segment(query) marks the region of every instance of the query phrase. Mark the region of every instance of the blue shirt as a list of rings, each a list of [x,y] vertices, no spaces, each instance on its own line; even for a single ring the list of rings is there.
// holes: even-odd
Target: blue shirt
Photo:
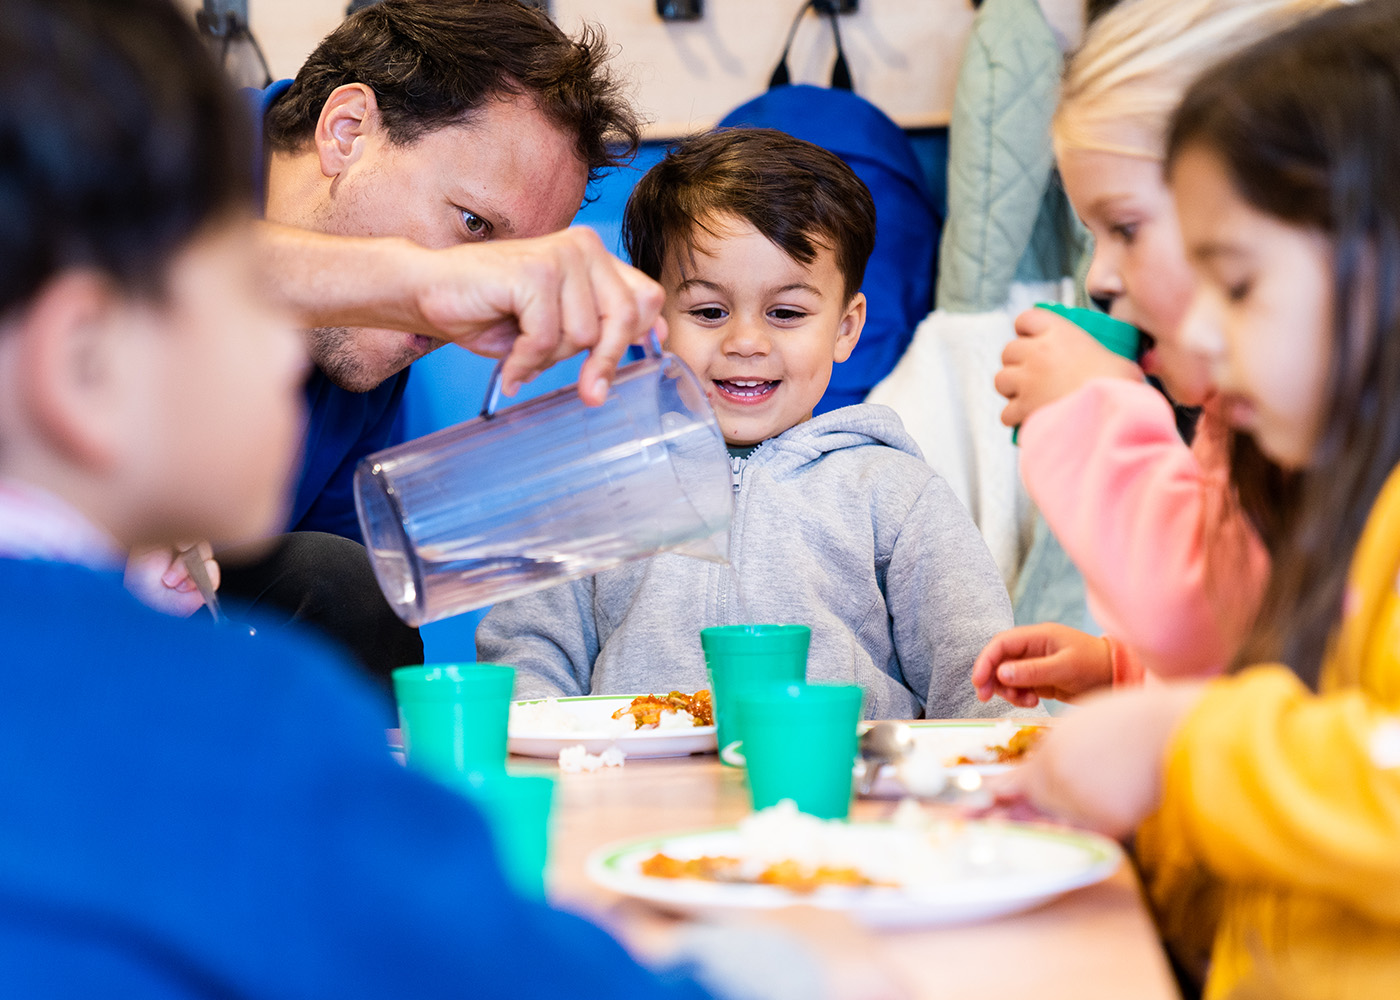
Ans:
[[[403,440],[399,408],[410,376],[407,367],[368,392],[354,393],[338,387],[316,367],[304,386],[308,418],[301,468],[288,523],[292,531],[324,531],[362,542],[353,496],[353,475],[361,458]],[[292,80],[277,81],[264,90],[245,90],[254,115],[255,178],[264,179],[266,165],[262,123],[267,109],[291,86]],[[266,195],[260,183],[257,195],[260,206]]]
[[[0,785],[0,993],[17,998],[156,1000],[507,997],[517,1000],[702,1000],[702,988],[678,975],[657,977],[633,963],[615,941],[586,921],[514,894],[497,865],[486,825],[467,799],[392,762],[383,741],[382,711],[367,683],[311,637],[264,631],[252,639],[199,618],[173,619],[148,610],[122,589],[120,576],[49,562],[0,559],[0,634],[6,638],[0,701],[5,707],[7,752]]]

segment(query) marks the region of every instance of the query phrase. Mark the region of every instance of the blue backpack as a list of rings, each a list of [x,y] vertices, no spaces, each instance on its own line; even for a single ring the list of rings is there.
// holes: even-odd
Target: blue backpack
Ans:
[[[866,324],[856,350],[844,364],[837,365],[817,413],[861,402],[878,381],[892,370],[912,338],[914,329],[932,309],[937,249],[942,222],[916,154],[903,130],[876,106],[854,93],[834,14],[837,55],[830,88],[788,82],[787,56],[797,24],[796,20],[766,93],[734,109],[721,120],[719,127],[764,127],[777,129],[820,146],[840,156],[870,189],[877,211],[877,240],[861,286],[868,299]],[[797,13],[800,20],[810,4]]]

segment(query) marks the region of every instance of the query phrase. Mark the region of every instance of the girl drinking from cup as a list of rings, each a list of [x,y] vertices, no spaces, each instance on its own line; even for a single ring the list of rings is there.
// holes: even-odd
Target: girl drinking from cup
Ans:
[[[1267,591],[1239,662],[1256,664],[1206,684],[1177,684],[1097,698],[1066,719],[1013,781],[1017,792],[1051,814],[1122,836],[1137,827],[1136,846],[1164,932],[1188,967],[1208,973],[1205,997],[1391,997],[1400,983],[1400,431],[1400,128],[1400,2],[1371,0],[1329,12],[1260,44],[1202,78],[1187,94],[1170,133],[1166,159],[1186,252],[1200,280],[1184,325],[1207,358],[1228,421],[1295,478],[1295,490],[1283,505]]]
[[[998,693],[1019,706],[1034,706],[1040,697],[1070,698],[1094,687],[1140,680],[1147,669],[1163,675],[1208,675],[1225,669],[1252,620],[1269,569],[1265,545],[1277,530],[1272,500],[1287,489],[1285,476],[1246,439],[1234,439],[1225,424],[1206,360],[1183,322],[1196,283],[1186,259],[1162,165],[1168,119],[1188,84],[1206,69],[1249,44],[1336,2],[1332,0],[1138,0],[1118,6],[1094,24],[1067,68],[1052,129],[1056,156],[1067,194],[1096,241],[1087,283],[1091,296],[1112,301],[1111,314],[1140,328],[1147,346],[1139,367],[1110,353],[1075,325],[1043,309],[1030,309],[1016,320],[1019,337],[1006,348],[996,386],[1008,399],[1002,422],[1020,425],[1021,469],[1028,491],[1084,577],[1091,612],[1111,638],[1104,640],[1055,623],[1017,627],[993,639],[974,664],[972,681],[983,701]],[[1202,407],[1191,446],[1183,442],[1169,401],[1143,380],[1144,370],[1160,380],[1177,404]]]

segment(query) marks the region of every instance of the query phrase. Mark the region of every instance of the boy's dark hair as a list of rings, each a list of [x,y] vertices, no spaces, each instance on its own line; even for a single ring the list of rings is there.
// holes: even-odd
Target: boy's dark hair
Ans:
[[[72,268],[95,267],[130,292],[159,298],[171,258],[207,223],[231,210],[251,206],[250,133],[245,114],[183,14],[165,0],[0,0],[0,314],[26,303],[57,273]]]
[[[658,279],[668,254],[682,250],[693,255],[697,230],[707,230],[717,216],[730,215],[744,220],[793,259],[805,265],[813,261],[822,247],[832,250],[844,279],[847,301],[859,291],[875,243],[876,223],[875,205],[867,187],[838,156],[818,146],[773,129],[739,128],[717,130],[682,140],[638,182],[625,208],[622,239],[635,267]]]
[[[1280,537],[1272,546],[1273,568],[1259,615],[1237,663],[1282,660],[1315,689],[1329,642],[1341,619],[1347,572],[1367,519],[1384,483],[1400,462],[1400,128],[1400,2],[1373,0],[1328,11],[1262,42],[1204,76],[1188,91],[1172,125],[1168,146],[1168,168],[1187,150],[1203,150],[1220,159],[1240,197],[1259,211],[1286,223],[1324,234],[1333,245],[1331,358],[1322,405],[1323,421],[1310,463],[1278,497]]]
[[[590,181],[606,168],[629,160],[640,140],[640,121],[606,67],[606,42],[598,29],[585,25],[578,39],[570,39],[542,11],[513,0],[387,0],[353,14],[321,42],[302,67],[289,90],[268,109],[263,128],[271,150],[297,151],[310,142],[325,102],[336,88],[356,82],[372,88],[388,140],[404,146],[439,128],[470,122],[473,113],[494,97],[509,94],[528,94],[552,123],[577,137],[577,153],[588,166]]]

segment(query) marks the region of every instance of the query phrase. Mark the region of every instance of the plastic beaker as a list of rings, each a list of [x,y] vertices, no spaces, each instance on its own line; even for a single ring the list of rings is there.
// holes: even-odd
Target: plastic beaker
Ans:
[[[799,810],[826,819],[844,819],[848,814],[852,793],[852,778],[858,743],[857,730],[863,703],[863,690],[856,685],[782,684],[770,682],[747,687],[738,694],[736,706],[743,738],[742,746],[753,809],[760,810],[790,798]]]
[[[495,413],[501,369],[497,367],[481,417],[366,457],[357,468],[353,487],[363,535],[380,588],[400,618],[414,627],[669,550],[719,561],[726,560],[733,501],[732,474],[725,443],[700,381],[678,358],[661,352],[653,337],[644,358],[620,369],[604,405],[587,407],[571,386]]]
[[[790,624],[756,624],[711,627],[700,630],[701,642],[711,688],[718,743],[721,751],[732,742],[742,739],[736,706],[739,694],[750,685],[772,681],[805,682],[811,631],[809,626]]]
[[[460,773],[504,773],[510,700],[516,672],[512,666],[486,663],[416,665],[394,669],[392,677],[407,764],[444,779]]]
[[[1107,350],[1134,363],[1138,362],[1142,349],[1141,332],[1127,322],[1116,319],[1099,310],[1080,307],[1072,307],[1057,303],[1043,302],[1035,304],[1035,308],[1043,309],[1057,314],[1073,323],[1090,334]],[[1012,444],[1019,444],[1019,425],[1013,429]]]

